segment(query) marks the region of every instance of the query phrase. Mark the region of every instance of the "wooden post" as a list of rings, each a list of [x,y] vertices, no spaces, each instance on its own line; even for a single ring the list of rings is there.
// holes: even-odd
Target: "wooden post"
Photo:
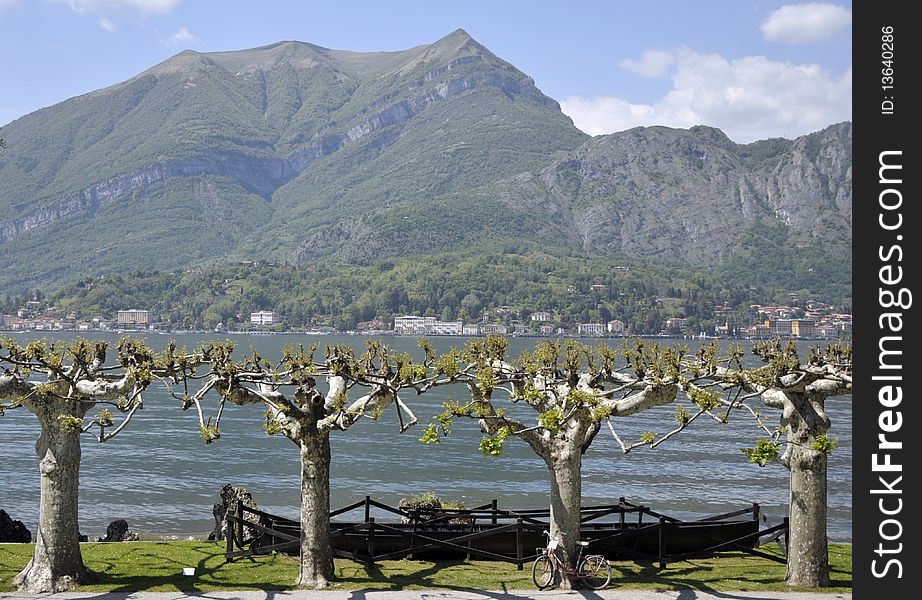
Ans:
[[[784,541],[784,551],[785,559],[789,558],[788,557],[789,551],[789,517],[784,517],[783,521],[784,525],[784,535],[783,533]]]
[[[659,550],[658,548],[659,569],[666,569],[665,550],[665,546],[666,542],[665,537],[666,520],[663,516],[659,518],[658,540]]]
[[[758,523],[760,519],[760,507],[758,503],[753,503],[752,507],[753,519],[754,520]]]
[[[244,541],[243,516],[243,503],[238,500],[236,507],[236,516],[238,520],[236,525],[238,538],[237,542],[239,543],[242,549]]]
[[[413,517],[412,521],[412,532],[414,535],[410,537],[408,549],[413,549],[415,546],[416,537],[415,536],[418,532],[419,520]],[[413,554],[408,554],[406,559],[412,560],[415,558]]]
[[[517,518],[516,537],[516,548],[517,570],[523,570],[524,543],[523,536],[523,518]]]
[[[233,558],[230,556],[234,549],[233,532],[233,528],[229,522],[228,523],[225,536],[226,538],[226,562],[233,562]],[[225,513],[225,520],[227,520],[227,516]]]
[[[366,495],[365,499],[364,514],[364,522],[367,523],[369,522],[370,512],[370,496]]]
[[[371,516],[368,520],[367,549],[368,558],[367,559],[367,566],[374,566],[374,537],[375,519]]]
[[[496,526],[497,522],[497,518],[498,504],[497,499],[493,498],[491,504],[491,509],[492,513],[491,524]]]

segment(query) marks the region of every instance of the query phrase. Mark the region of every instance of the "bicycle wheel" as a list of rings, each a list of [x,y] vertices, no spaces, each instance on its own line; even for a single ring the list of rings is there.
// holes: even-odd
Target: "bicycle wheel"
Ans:
[[[552,559],[546,555],[542,555],[537,558],[533,564],[532,573],[533,580],[536,586],[540,590],[548,589],[553,586],[555,581],[556,569]]]
[[[593,555],[585,558],[579,565],[577,572],[577,577],[590,588],[596,590],[602,589],[610,583],[611,577],[611,566],[607,559],[600,555]]]

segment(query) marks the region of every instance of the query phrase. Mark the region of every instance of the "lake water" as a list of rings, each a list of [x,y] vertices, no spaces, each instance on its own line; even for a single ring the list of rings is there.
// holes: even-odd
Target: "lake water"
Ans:
[[[201,442],[195,414],[179,410],[176,401],[155,385],[145,395],[145,405],[125,431],[104,445],[84,437],[80,487],[80,531],[91,536],[103,535],[108,522],[124,517],[132,529],[147,534],[184,537],[204,535],[213,528],[212,505],[218,501],[222,484],[247,487],[264,510],[296,518],[299,499],[299,465],[297,448],[285,438],[267,436],[263,430],[263,410],[258,406],[228,407],[222,420],[222,439],[207,446]],[[400,435],[391,409],[379,421],[363,420],[346,432],[332,433],[331,501],[335,509],[368,496],[394,506],[403,497],[429,491],[474,507],[496,498],[502,508],[540,508],[548,506],[549,481],[545,464],[522,442],[510,439],[501,458],[484,459],[477,448],[481,436],[476,423],[458,419],[451,435],[439,446],[419,444],[420,425]],[[605,426],[585,455],[583,466],[583,504],[614,503],[621,497],[683,519],[724,513],[758,502],[774,526],[787,514],[788,472],[778,464],[761,467],[749,464],[739,448],[750,447],[763,432],[742,415],[723,427],[712,420],[699,419],[690,429],[655,449],[641,448],[624,455]],[[33,446],[39,430],[34,417],[22,408],[0,416],[0,507],[36,532],[40,480]],[[833,541],[851,540],[851,397],[829,398],[826,409],[834,424],[829,434],[839,438],[839,446],[829,458],[828,532]],[[346,343],[361,348],[361,336],[264,335],[231,337],[242,351],[252,347],[269,358],[276,358],[287,343]],[[663,433],[673,426],[674,405],[616,420],[621,438],[632,441],[648,430]],[[418,397],[408,397],[422,425],[429,422],[452,392],[441,388]],[[384,344],[419,355],[414,338],[380,337]],[[174,336],[179,345],[191,348],[215,335],[186,334]],[[509,341],[512,355],[535,345],[536,339],[514,338]],[[463,338],[433,338],[439,350],[465,343]],[[157,334],[148,338],[150,346],[161,349],[169,337]],[[777,424],[778,412],[764,409],[770,428]],[[90,338],[117,340],[116,334],[90,334]],[[19,340],[42,338],[34,334],[20,334]],[[457,399],[464,399],[464,387],[457,387]],[[55,333],[56,338],[70,338],[77,334]]]

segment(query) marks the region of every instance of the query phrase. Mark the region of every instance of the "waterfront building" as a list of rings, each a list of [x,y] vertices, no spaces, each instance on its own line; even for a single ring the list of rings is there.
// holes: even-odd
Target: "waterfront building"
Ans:
[[[607,325],[602,323],[586,323],[582,324],[578,324],[578,334],[582,336],[604,336],[607,332]]]
[[[270,325],[276,322],[275,316],[273,311],[261,310],[262,311],[250,312],[250,323],[257,326]]]
[[[625,330],[625,325],[623,321],[619,320],[612,320],[607,323],[607,330],[609,334],[618,335],[622,335]]]
[[[496,335],[505,335],[508,333],[507,326],[503,324],[488,323],[481,326],[481,332],[485,335],[495,334]]]
[[[688,323],[688,319],[686,318],[673,317],[666,320],[666,326],[667,330],[681,330],[687,327]]]
[[[117,317],[116,322],[119,327],[136,326],[142,326],[146,327],[150,322],[150,311],[139,309],[130,309],[126,310],[119,310],[117,313]]]
[[[431,325],[430,331],[426,332],[435,335],[462,335],[463,331],[463,321],[434,321]]]
[[[772,331],[773,335],[787,337],[792,336],[792,319],[774,319],[766,322],[766,324]]]
[[[394,332],[401,335],[465,335],[465,326],[464,321],[444,321],[438,320],[434,317],[425,317],[414,315],[399,316],[394,319]],[[475,329],[477,324],[472,324]],[[471,334],[466,335],[476,335],[476,333]]]
[[[425,335],[430,332],[432,327],[436,321],[435,317],[424,317],[413,315],[399,316],[394,319],[394,332],[401,335]]]
[[[464,323],[462,329],[462,335],[469,336],[478,336],[480,333],[480,327],[478,323]]]
[[[800,338],[812,338],[816,336],[815,327],[815,321],[808,319],[791,319],[791,335]]]
[[[742,337],[752,339],[767,338],[773,336],[773,329],[769,325],[767,321],[765,324],[758,324],[751,327],[740,328],[740,334]]]
[[[6,330],[12,330],[16,331],[29,329],[30,322],[17,316],[7,315],[3,315],[3,328]]]
[[[814,329],[816,337],[827,339],[834,339],[838,338],[840,332],[840,328],[833,324],[829,323],[815,325]]]

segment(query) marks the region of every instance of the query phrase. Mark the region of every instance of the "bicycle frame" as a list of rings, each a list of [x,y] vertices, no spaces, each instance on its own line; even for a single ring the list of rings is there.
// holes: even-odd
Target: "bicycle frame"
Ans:
[[[567,566],[556,552],[559,545],[559,540],[551,538],[549,532],[545,532],[549,539],[546,547],[536,549],[537,557],[532,567],[532,578],[537,587],[541,590],[549,588],[560,582],[564,572],[568,581],[580,581],[593,590],[603,589],[611,581],[611,566],[604,556],[588,554],[584,556],[584,550],[590,542],[584,541],[578,541],[578,550],[572,567]]]
[[[578,548],[577,556],[573,562],[577,566],[571,567],[567,566],[556,554],[556,550],[559,544],[559,540],[555,539],[549,537],[549,541],[546,547],[541,549],[541,553],[550,557],[553,561],[557,570],[565,573],[570,580],[575,580],[577,575],[577,568],[583,557],[583,550],[584,546],[580,544]]]

